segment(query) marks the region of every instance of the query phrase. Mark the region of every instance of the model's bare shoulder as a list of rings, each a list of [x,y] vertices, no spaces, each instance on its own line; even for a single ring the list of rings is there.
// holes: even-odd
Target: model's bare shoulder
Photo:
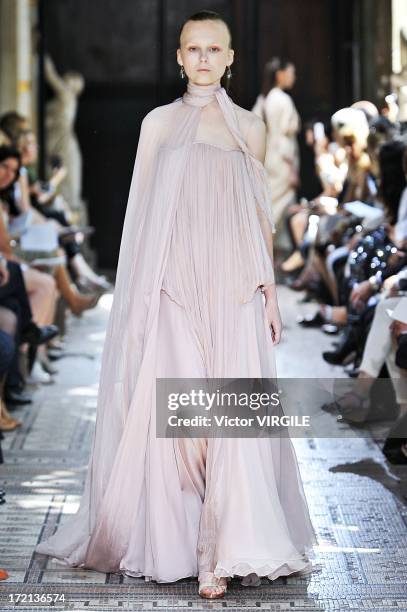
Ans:
[[[236,105],[235,106],[236,112],[239,124],[240,131],[246,144],[255,157],[262,162],[264,162],[266,150],[266,138],[267,132],[265,123],[260,117],[253,112]]]
[[[179,105],[178,99],[170,103],[156,107],[149,111],[144,117],[142,123],[144,127],[159,127],[167,123],[171,118],[174,112]]]
[[[257,120],[261,122],[263,121],[253,112],[238,105],[234,102],[234,106],[242,133],[244,129],[248,130],[253,122]]]

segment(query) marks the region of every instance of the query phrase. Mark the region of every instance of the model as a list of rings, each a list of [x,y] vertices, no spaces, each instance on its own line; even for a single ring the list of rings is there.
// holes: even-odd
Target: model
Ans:
[[[296,202],[296,189],[299,184],[299,154],[297,138],[300,127],[300,118],[293,101],[288,92],[294,85],[296,76],[294,64],[286,59],[276,57],[265,64],[263,82],[263,91],[258,97],[252,111],[264,120],[267,128],[266,151],[264,164],[270,183],[273,218],[278,230],[283,227],[283,217],[288,207]]]
[[[274,344],[279,341],[281,329],[272,262],[272,224],[267,177],[263,166],[266,134],[264,123],[254,114],[234,104],[220,83],[225,71],[228,76],[233,59],[229,27],[216,13],[202,10],[182,25],[177,59],[183,77],[189,78],[184,96],[148,112],[142,124],[122,238],[115,291],[102,360],[94,442],[83,495],[78,513],[67,520],[52,537],[38,545],[36,551],[64,560],[66,564],[166,582],[198,576],[200,596],[211,598],[223,597],[229,577],[242,576],[245,584],[256,584],[262,575],[271,579],[311,569],[310,557],[315,539],[293,447],[290,438],[156,438],[156,378],[270,378],[275,376]]]

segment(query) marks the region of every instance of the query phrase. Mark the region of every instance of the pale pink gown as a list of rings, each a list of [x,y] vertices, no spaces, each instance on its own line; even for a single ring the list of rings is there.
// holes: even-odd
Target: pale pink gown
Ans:
[[[114,463],[105,482],[101,477],[98,498],[89,475],[78,515],[37,547],[37,551],[64,559],[67,564],[109,571],[123,571],[130,576],[143,576],[164,583],[191,576],[206,578],[206,571],[218,577],[247,576],[255,574],[273,579],[295,572],[310,571],[316,540],[291,439],[286,438],[161,439],[155,436],[156,413],[142,394],[137,405],[133,399],[121,427]],[[179,112],[179,121],[189,128],[177,131],[187,141],[166,250],[158,274],[154,350],[139,384],[145,385],[156,378],[242,377],[243,378],[270,378],[276,375],[274,350],[260,286],[275,280],[260,221],[263,191],[252,182],[262,180],[261,163],[251,157],[240,131],[237,115],[224,89],[216,85],[201,87],[189,83],[184,97],[161,109],[175,108]],[[170,181],[169,169],[176,167],[182,149],[169,139],[163,139],[157,153],[154,185]],[[144,232],[166,232],[166,208],[161,219],[148,212],[143,225]],[[92,472],[103,475],[97,442],[102,439],[103,419],[109,410],[98,416]],[[159,124],[171,133],[170,121]],[[148,355],[149,341],[144,340],[144,354]],[[149,412],[148,424],[146,426],[143,414]],[[88,501],[97,499],[97,509]],[[182,117],[187,116],[191,122],[182,123]]]

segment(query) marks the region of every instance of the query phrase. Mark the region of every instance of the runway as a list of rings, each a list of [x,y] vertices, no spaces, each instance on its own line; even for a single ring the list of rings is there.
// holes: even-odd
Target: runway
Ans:
[[[57,594],[65,598],[52,604],[54,610],[269,610],[273,611],[368,610],[407,610],[407,469],[391,466],[385,462],[379,444],[385,433],[384,427],[373,428],[371,437],[312,438],[295,440],[304,485],[319,543],[316,549],[318,569],[311,577],[281,578],[272,583],[265,579],[259,588],[243,588],[238,581],[233,581],[224,600],[209,602],[198,597],[196,580],[185,580],[174,584],[160,585],[116,574],[105,575],[90,570],[66,569],[56,562],[33,552],[34,545],[53,531],[54,527],[76,510],[84,479],[94,421],[100,360],[111,295],[103,298],[96,309],[86,313],[81,319],[69,320],[66,356],[58,362],[59,372],[54,385],[36,391],[34,405],[13,412],[25,422],[21,429],[7,435],[2,444],[6,463],[0,467],[0,483],[7,491],[7,503],[0,507],[0,566],[8,570],[10,578],[0,584],[0,609],[15,610],[18,594],[26,594],[25,602],[20,596],[19,607],[28,610],[49,610],[50,603],[29,603],[36,599],[35,595]],[[338,376],[342,372],[323,363],[320,352],[330,346],[331,339],[317,330],[300,330],[295,321],[296,314],[306,312],[306,306],[297,303],[298,296],[282,286],[279,291],[279,301],[285,328],[277,356],[278,372],[281,377]],[[339,427],[332,415],[332,428]]]

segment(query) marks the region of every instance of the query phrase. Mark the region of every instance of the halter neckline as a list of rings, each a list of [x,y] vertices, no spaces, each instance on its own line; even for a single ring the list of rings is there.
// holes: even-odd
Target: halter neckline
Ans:
[[[205,85],[197,85],[189,81],[188,81],[187,85],[187,89],[182,97],[184,102],[191,105],[201,107],[205,106],[211,102],[216,98],[216,93],[221,91],[222,87],[220,83],[217,83]]]

